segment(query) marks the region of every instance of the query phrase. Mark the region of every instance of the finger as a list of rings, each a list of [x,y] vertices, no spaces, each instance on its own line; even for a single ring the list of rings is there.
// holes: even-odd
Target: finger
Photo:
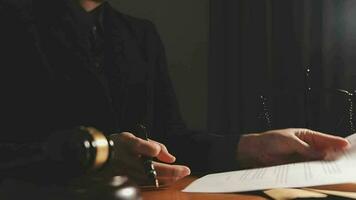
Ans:
[[[141,154],[146,156],[155,157],[161,152],[161,146],[155,143],[148,141],[142,139],[137,137],[130,133],[126,132],[120,134],[120,140],[119,138],[120,143],[126,145],[133,153],[137,154]]]
[[[157,177],[158,181],[159,181],[160,187],[168,186],[174,183],[184,177]]]
[[[130,153],[124,152],[124,151],[122,152],[118,152],[118,155],[115,154],[114,156],[116,156],[115,161],[113,161],[112,165],[115,166],[119,167],[124,166],[128,167],[134,170],[141,170],[142,172],[143,166],[142,161],[139,157],[135,156],[134,156]]]
[[[135,170],[131,168],[128,167],[122,170],[121,169],[121,174],[130,178],[131,180],[140,185],[149,185],[154,184],[151,182],[153,181],[149,179],[146,172],[144,171],[139,170]]]
[[[301,157],[301,159],[308,160],[310,160],[323,159],[325,155],[325,152],[314,148],[306,142],[297,137],[293,137],[290,141],[289,143],[292,149],[294,149]]]
[[[286,164],[299,162],[307,160],[309,160],[310,159],[305,159],[305,157],[298,154],[299,155],[295,155],[296,153],[295,154],[285,155],[277,155],[272,158],[267,162],[260,163],[258,166],[261,167],[265,167],[277,165],[281,165]]]
[[[147,180],[147,176],[145,171],[142,167],[140,168],[136,168],[131,165],[128,165],[127,162],[123,161],[119,161],[114,164],[116,165],[110,165],[105,168],[97,173],[96,175],[100,176],[98,177],[109,178],[115,176],[126,176],[138,183],[143,183]]]
[[[140,154],[151,157],[156,157],[161,161],[165,162],[170,163],[174,162],[176,158],[168,152],[167,148],[162,144],[155,141],[151,140],[148,141],[137,137],[130,133],[123,133],[122,139],[121,140],[126,143],[133,152],[137,154]]]
[[[319,132],[306,129],[301,132],[296,134],[296,136],[307,143],[313,148],[319,150],[325,150],[329,149],[342,150],[350,146],[349,142],[345,139],[341,137],[331,135],[322,133]]]
[[[161,148],[161,150],[157,156],[157,159],[163,162],[170,163],[171,163],[175,162],[176,158],[171,154],[168,151],[165,145],[162,144],[153,140],[149,140],[149,141],[154,143],[160,146]]]
[[[157,173],[157,177],[165,177],[170,178],[168,177],[177,178],[181,178],[190,175],[190,170],[188,167],[180,165],[173,165],[162,163],[154,162],[154,166]]]

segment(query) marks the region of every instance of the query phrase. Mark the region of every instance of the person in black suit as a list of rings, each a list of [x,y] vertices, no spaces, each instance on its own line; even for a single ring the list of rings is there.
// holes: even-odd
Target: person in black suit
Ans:
[[[99,0],[58,0],[54,1],[44,0],[0,0],[0,30],[1,94],[0,107],[3,122],[0,142],[41,142],[51,133],[61,130],[67,130],[82,125],[93,126],[107,134],[121,133],[120,138],[123,142],[122,148],[129,156],[121,163],[129,163],[140,155],[145,155],[157,158],[155,165],[159,180],[164,183],[171,183],[191,173],[198,174],[237,169],[241,167],[253,167],[285,163],[298,160],[322,159],[329,149],[346,149],[349,143],[344,139],[304,129],[293,129],[277,130],[256,134],[223,136],[187,129],[182,119],[167,67],[164,47],[153,24],[149,21],[128,16],[113,9],[109,3]],[[152,141],[147,141],[137,138],[131,130],[138,123],[144,123],[148,128]],[[174,161],[189,166],[173,165]]]

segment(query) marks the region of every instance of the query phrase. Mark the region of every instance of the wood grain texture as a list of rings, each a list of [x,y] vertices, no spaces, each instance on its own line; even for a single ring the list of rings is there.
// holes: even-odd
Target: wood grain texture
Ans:
[[[196,193],[185,193],[180,191],[185,188],[189,184],[197,178],[191,177],[187,177],[170,186],[163,189],[155,190],[151,190],[143,189],[142,192],[143,200],[241,200],[263,200],[268,198],[263,197],[261,193],[255,193],[257,194],[252,193],[226,194],[218,194]]]

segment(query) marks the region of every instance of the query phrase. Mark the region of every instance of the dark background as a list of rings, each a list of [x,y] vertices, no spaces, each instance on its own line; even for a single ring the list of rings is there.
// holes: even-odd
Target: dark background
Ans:
[[[350,98],[354,103],[354,98],[339,90],[345,90],[351,93],[356,89],[356,50],[356,24],[353,20],[356,16],[356,2],[352,0],[287,0],[186,0],[174,1],[152,0],[148,1],[128,0],[110,0],[117,9],[134,16],[152,20],[156,25],[166,46],[170,70],[184,118],[190,128],[207,129],[222,133],[238,132],[246,133],[278,128],[297,127],[304,127],[344,136],[354,132],[354,109],[350,115]]]
[[[200,129],[206,128],[207,102],[207,71],[209,22],[209,0],[181,0],[177,1],[155,0],[149,0],[145,1],[139,0],[110,0],[111,4],[120,11],[134,16],[151,20],[156,26],[165,45],[166,49],[171,77],[174,83],[183,116],[189,127]]]

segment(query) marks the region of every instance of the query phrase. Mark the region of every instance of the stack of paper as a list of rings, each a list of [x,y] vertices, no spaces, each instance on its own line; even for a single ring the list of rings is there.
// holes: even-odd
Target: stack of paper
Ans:
[[[196,180],[183,190],[185,192],[216,193],[247,192],[245,191],[263,190],[277,188],[297,188],[315,186],[336,184],[345,183],[356,182],[356,133],[346,138],[351,142],[351,148],[344,152],[342,154],[338,159],[330,161],[315,161],[290,164],[261,168],[228,172],[224,173],[211,174]]]

